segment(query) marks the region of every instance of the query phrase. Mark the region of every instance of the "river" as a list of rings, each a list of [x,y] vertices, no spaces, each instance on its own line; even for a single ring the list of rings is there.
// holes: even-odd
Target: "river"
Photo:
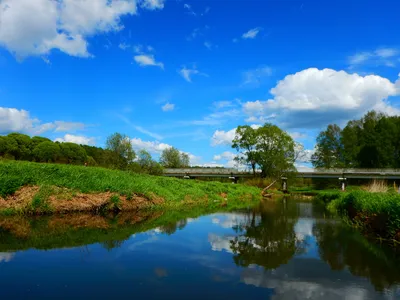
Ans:
[[[179,217],[173,213],[133,214],[101,217],[82,215],[26,218],[20,217],[0,217],[0,299],[227,299],[400,299],[400,254],[395,250],[369,241],[315,204],[289,199],[285,201],[266,201],[257,206],[230,213],[224,212],[197,217]]]

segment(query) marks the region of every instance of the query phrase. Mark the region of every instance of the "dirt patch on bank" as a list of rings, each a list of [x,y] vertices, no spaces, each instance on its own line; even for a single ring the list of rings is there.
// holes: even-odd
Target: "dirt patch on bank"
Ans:
[[[136,211],[154,205],[158,205],[163,203],[164,199],[153,194],[151,199],[134,194],[129,197],[110,192],[92,193],[82,193],[65,188],[55,187],[45,187],[45,193],[43,187],[35,186],[24,186],[12,195],[5,198],[0,198],[0,211],[9,210],[9,209],[23,213],[35,213],[50,212],[63,214],[70,212],[85,212],[114,211]],[[36,202],[36,206],[32,205],[34,198]],[[98,226],[103,228],[104,224],[99,223]],[[47,208],[45,212],[40,205]]]
[[[4,199],[4,198],[0,197],[0,210],[10,209],[21,210],[22,210],[30,205],[34,196],[38,193],[40,187],[36,186],[25,186],[18,190],[12,195],[11,195]]]

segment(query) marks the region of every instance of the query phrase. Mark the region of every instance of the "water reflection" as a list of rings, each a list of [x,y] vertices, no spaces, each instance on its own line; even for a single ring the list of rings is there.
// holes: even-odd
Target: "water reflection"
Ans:
[[[371,243],[330,215],[322,208],[306,202],[287,201],[267,201],[254,208],[230,213],[217,213],[201,217],[154,212],[101,216],[82,215],[24,219],[20,218],[0,218],[0,288],[5,286],[5,299],[73,298],[78,294],[86,297],[109,298],[148,298],[192,298],[196,299],[213,298],[249,299],[253,298],[282,299],[399,299],[400,291],[398,285],[400,281],[399,261],[395,251]],[[35,277],[28,276],[35,269]]]

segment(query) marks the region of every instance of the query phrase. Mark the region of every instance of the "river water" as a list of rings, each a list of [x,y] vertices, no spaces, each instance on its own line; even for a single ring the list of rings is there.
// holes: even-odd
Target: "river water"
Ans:
[[[370,242],[335,218],[330,216],[323,208],[309,202],[300,202],[289,199],[285,201],[266,201],[256,207],[230,213],[215,213],[195,218],[178,217],[169,213],[141,216],[136,214],[103,217],[97,216],[78,216],[27,218],[17,217],[0,219],[0,299],[268,299],[400,299],[400,266],[397,251]]]

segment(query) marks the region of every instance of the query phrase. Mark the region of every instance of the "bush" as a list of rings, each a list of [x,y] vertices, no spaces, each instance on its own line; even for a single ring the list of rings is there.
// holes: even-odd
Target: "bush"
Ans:
[[[338,192],[322,192],[317,194],[316,196],[316,200],[321,201],[325,203],[329,203],[334,200],[338,199],[343,195],[341,192],[337,191]]]

